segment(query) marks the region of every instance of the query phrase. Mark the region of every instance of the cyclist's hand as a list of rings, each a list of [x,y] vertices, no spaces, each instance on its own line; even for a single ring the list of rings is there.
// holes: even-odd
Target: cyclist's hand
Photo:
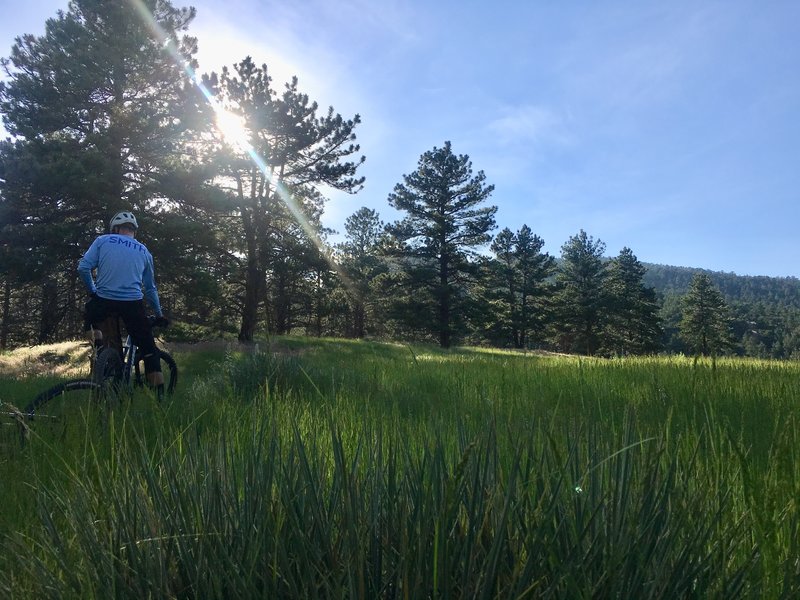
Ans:
[[[166,328],[168,327],[170,323],[169,319],[162,315],[157,317],[156,317],[153,322],[153,326],[157,327]]]

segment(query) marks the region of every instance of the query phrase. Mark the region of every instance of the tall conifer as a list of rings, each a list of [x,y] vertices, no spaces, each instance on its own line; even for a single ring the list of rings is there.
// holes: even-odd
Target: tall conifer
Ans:
[[[388,230],[394,237],[402,251],[401,259],[410,285],[418,289],[414,313],[406,315],[435,334],[442,347],[450,347],[455,333],[464,329],[463,321],[469,310],[468,282],[476,270],[470,258],[475,256],[476,250],[490,241],[490,232],[495,226],[496,207],[483,205],[493,191],[494,186],[486,185],[483,171],[473,175],[472,164],[468,156],[454,154],[449,140],[441,149],[436,147],[422,155],[414,172],[404,176],[403,183],[398,183],[389,197],[389,205],[407,214],[404,218],[388,226]]]

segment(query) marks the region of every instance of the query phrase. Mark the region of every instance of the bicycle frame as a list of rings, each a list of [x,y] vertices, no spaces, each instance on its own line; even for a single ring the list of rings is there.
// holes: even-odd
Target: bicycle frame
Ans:
[[[122,357],[123,371],[122,376],[124,383],[128,386],[130,386],[133,379],[133,374],[135,366],[135,359],[137,348],[130,335],[127,335],[126,339],[122,347]]]
[[[124,387],[131,388],[142,383],[142,376],[139,372],[137,361],[142,360],[138,353],[139,348],[129,333],[122,342],[120,330],[120,319],[118,315],[112,315],[106,321],[103,327],[99,330],[103,336],[103,347],[116,351],[120,359],[121,367],[115,377]],[[165,355],[163,351],[157,348],[158,355]],[[98,367],[95,361],[92,366],[94,372]],[[174,378],[174,367],[173,365],[170,381]],[[95,354],[94,361],[98,358],[99,354]],[[167,355],[169,361],[175,362]],[[93,328],[92,333],[93,339],[95,334]]]

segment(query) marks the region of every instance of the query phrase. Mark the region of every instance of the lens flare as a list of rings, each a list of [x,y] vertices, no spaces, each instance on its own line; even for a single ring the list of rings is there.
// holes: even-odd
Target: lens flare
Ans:
[[[199,89],[214,112],[216,124],[220,132],[229,144],[247,153],[264,176],[274,187],[279,197],[306,235],[316,246],[329,265],[338,275],[343,284],[350,289],[354,287],[345,273],[333,258],[329,249],[309,222],[298,204],[282,183],[274,178],[266,162],[255,150],[249,142],[249,136],[243,119],[227,111],[202,82],[190,64],[179,52],[176,45],[158,23],[142,0],[129,0],[155,38],[169,53],[173,59],[184,71],[195,86]]]

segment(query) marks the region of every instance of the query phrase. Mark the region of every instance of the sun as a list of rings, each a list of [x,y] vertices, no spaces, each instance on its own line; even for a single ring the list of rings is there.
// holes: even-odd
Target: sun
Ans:
[[[249,140],[249,135],[244,118],[229,111],[221,107],[214,107],[216,127],[227,143],[234,147],[247,152],[251,147]]]

